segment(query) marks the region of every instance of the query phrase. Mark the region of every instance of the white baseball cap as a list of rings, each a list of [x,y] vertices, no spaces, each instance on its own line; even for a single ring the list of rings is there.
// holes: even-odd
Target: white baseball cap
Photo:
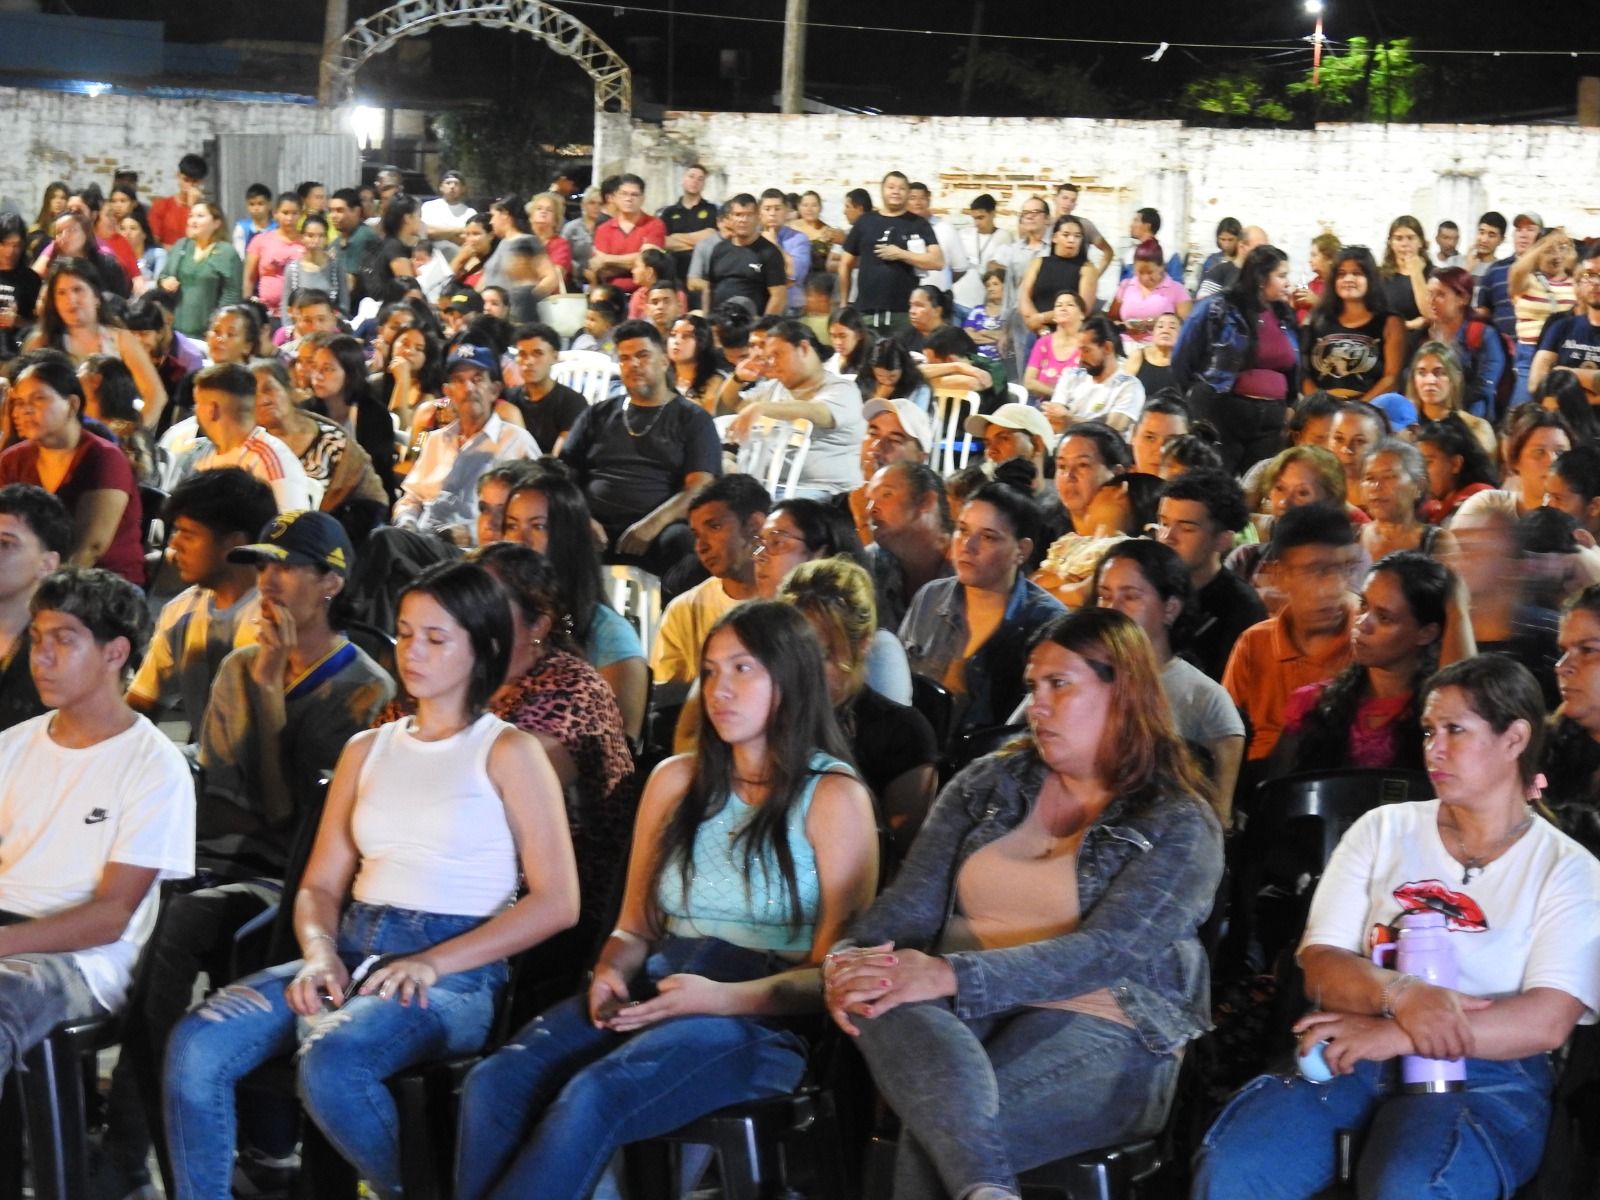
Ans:
[[[882,413],[891,413],[896,416],[906,434],[918,443],[926,453],[933,450],[933,434],[930,421],[926,413],[911,400],[903,398],[887,399],[872,399],[863,408],[863,418],[868,421]]]

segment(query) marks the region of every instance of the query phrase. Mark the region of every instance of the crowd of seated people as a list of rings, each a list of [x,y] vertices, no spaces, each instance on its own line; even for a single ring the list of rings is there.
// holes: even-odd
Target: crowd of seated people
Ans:
[[[292,1062],[299,1110],[379,1197],[408,1194],[393,1075],[439,1059],[478,1058],[444,1123],[458,1197],[611,1194],[615,1153],[722,1107],[789,1094],[848,1038],[883,1104],[847,1137],[893,1146],[893,1196],[1011,1200],[1028,1168],[1182,1127],[1165,1168],[1198,1196],[1312,1196],[1353,1172],[1360,1194],[1508,1196],[1538,1171],[1556,1097],[1553,1054],[1600,1014],[1600,394],[1600,251],[1526,213],[1484,213],[1468,265],[1434,267],[1416,218],[1397,218],[1378,253],[1319,235],[1312,287],[1290,286],[1289,254],[1231,217],[1192,288],[1146,207],[1114,247],[1067,186],[1025,192],[1013,237],[986,195],[955,225],[901,172],[849,194],[843,228],[822,221],[822,197],[754,186],[717,205],[697,164],[654,216],[638,175],[475,205],[456,171],[425,204],[386,172],[371,207],[359,188],[255,186],[232,226],[191,154],[171,198],[51,185],[33,229],[0,219],[0,733],[0,1081],[62,1019],[122,1015],[96,1186],[119,1198],[162,1177],[169,1195],[214,1200],[294,1169],[300,1115],[236,1098],[244,1078],[273,1059]],[[1299,863],[1265,807],[1283,780],[1349,769],[1426,779],[1435,799],[1368,804],[1327,862]],[[1267,1074],[1221,1103],[1235,998],[1286,981],[1267,1040],[1319,1048],[1332,1082]],[[1418,910],[1445,912],[1461,969],[1454,987],[1374,964],[1371,934]],[[1394,1092],[1396,1060],[1464,1059],[1465,1087],[1423,1099]]]

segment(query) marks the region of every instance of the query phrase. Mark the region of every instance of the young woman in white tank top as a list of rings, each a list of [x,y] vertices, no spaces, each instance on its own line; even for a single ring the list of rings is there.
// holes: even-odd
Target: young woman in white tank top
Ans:
[[[400,1193],[398,1120],[384,1079],[414,1063],[482,1050],[507,976],[506,959],[572,925],[578,917],[579,889],[561,787],[538,741],[485,712],[486,703],[506,672],[513,635],[504,589],[478,564],[452,562],[426,572],[401,596],[397,658],[401,682],[416,704],[415,716],[355,736],[341,756],[295,904],[295,930],[304,958],[230,984],[184,1021],[173,1035],[166,1082],[167,1131],[179,1197],[228,1198],[235,1138],[233,1085],[258,1064],[296,1050],[302,1100],[311,1116],[382,1197]]]

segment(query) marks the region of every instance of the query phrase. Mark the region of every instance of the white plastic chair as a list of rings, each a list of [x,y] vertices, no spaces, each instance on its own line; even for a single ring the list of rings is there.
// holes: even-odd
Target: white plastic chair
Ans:
[[[798,489],[813,430],[813,424],[807,419],[779,420],[766,415],[755,419],[738,456],[739,470],[760,480],[775,501]]]
[[[932,420],[935,443],[930,464],[939,475],[946,476],[966,466],[971,455],[974,443],[965,430],[966,418],[979,412],[980,398],[976,391],[934,391]]]
[[[661,619],[661,585],[658,577],[636,566],[618,564],[609,567],[608,598],[612,606],[636,627],[647,661],[651,653],[653,640]]]
[[[564,351],[551,371],[551,377],[556,381],[582,394],[591,406],[601,403],[611,394],[618,376],[617,365],[605,354],[593,351]]]
[[[1007,384],[1007,388],[1009,401],[1024,404],[1030,404],[1030,398],[1025,386],[1019,383],[1012,382]]]

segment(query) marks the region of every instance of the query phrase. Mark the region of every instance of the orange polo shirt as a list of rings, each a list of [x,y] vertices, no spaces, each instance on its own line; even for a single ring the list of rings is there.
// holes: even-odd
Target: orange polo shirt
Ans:
[[[1331,679],[1352,661],[1348,632],[1354,607],[1347,609],[1340,640],[1330,642],[1330,651],[1316,658],[1302,652],[1291,635],[1287,611],[1251,626],[1240,636],[1231,653],[1222,678],[1223,687],[1248,719],[1250,731],[1247,761],[1264,759],[1272,752],[1283,729],[1289,697],[1299,688]]]

